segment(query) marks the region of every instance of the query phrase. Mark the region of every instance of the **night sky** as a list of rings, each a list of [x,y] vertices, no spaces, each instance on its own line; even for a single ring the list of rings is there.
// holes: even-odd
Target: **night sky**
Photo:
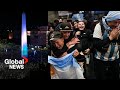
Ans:
[[[22,12],[25,12],[26,13],[27,25],[28,29],[29,27],[33,27],[45,25],[46,27],[48,18],[47,16],[47,14],[48,16],[47,11],[41,9],[41,7],[37,5],[34,5],[34,3],[30,2],[25,1],[27,2],[22,3],[24,2],[17,2],[14,4],[9,4],[5,5],[8,7],[2,7],[1,5],[0,10],[0,31],[3,30],[8,29],[6,28],[20,29],[21,27]]]
[[[16,44],[20,44],[21,34],[21,29],[22,23],[21,25],[22,19],[22,12],[25,12],[26,14],[26,20],[27,30],[31,30],[34,29],[39,26],[47,26],[48,18],[48,11],[43,9],[40,5],[35,3],[29,2],[27,2],[27,1],[23,3],[24,2],[16,2],[15,4],[15,2],[11,4],[10,0],[8,3],[8,0],[6,4],[6,1],[3,5],[3,3],[0,3],[0,39],[4,39],[8,38],[8,32],[9,34],[8,30],[13,31],[14,39],[13,43],[14,41]]]

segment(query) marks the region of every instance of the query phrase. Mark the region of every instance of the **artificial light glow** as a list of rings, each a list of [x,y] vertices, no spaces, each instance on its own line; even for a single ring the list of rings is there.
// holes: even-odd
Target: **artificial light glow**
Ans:
[[[28,57],[28,53],[27,42],[27,37],[26,24],[26,14],[24,13],[22,13],[22,31],[21,40],[22,38],[21,45],[22,47],[21,52],[21,56],[24,57]]]

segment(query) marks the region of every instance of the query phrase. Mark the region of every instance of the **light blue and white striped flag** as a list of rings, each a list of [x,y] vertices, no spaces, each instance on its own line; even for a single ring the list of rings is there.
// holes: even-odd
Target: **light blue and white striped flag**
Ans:
[[[60,79],[84,79],[82,68],[80,66],[77,62],[75,58],[73,56],[74,50],[72,53],[68,54],[65,56],[60,58],[56,58],[52,56],[48,56],[48,63],[52,64],[54,67],[59,78]]]

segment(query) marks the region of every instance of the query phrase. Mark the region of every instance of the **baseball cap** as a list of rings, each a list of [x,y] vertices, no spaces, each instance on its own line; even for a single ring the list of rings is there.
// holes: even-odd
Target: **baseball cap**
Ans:
[[[71,27],[70,23],[66,22],[64,22],[60,24],[59,29],[61,31],[73,31],[72,27]]]
[[[62,33],[59,31],[53,31],[53,33],[51,33],[50,38],[50,40],[56,40],[62,38]]]

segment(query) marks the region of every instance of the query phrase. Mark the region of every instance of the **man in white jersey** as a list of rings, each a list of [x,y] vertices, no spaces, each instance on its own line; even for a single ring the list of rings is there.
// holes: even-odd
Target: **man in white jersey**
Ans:
[[[97,24],[96,25],[94,29],[93,38],[93,47],[95,48],[94,57],[94,64],[96,79],[119,79],[119,52],[118,45],[119,47],[118,43],[120,42],[119,36],[120,28],[119,30],[120,18],[120,11],[109,11],[107,15],[107,16],[102,17],[102,20]]]

